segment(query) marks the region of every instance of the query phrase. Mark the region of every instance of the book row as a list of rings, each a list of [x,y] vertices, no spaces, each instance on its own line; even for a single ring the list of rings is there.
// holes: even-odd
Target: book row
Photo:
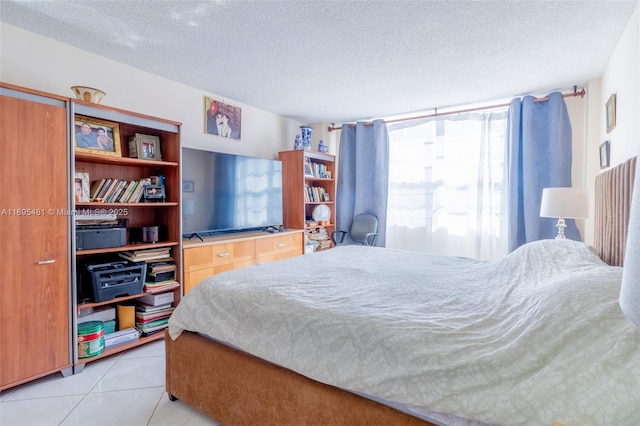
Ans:
[[[319,178],[332,178],[330,170],[329,172],[326,165],[321,163],[311,162],[311,166],[313,174],[314,177]]]
[[[142,200],[144,193],[144,186],[151,184],[151,177],[138,180],[133,180],[129,181],[124,179],[108,178],[101,179],[94,182],[91,189],[89,202],[119,203],[136,203]]]
[[[326,191],[325,188],[321,187],[305,185],[304,198],[306,202],[326,202],[331,201],[329,195]]]

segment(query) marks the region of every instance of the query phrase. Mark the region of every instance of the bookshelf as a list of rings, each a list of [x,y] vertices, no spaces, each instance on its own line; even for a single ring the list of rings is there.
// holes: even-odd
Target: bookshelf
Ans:
[[[336,166],[336,155],[304,150],[279,151],[278,159],[283,162],[283,193],[284,225],[285,227],[305,230],[305,243],[312,243],[319,250],[332,247],[333,245],[329,237],[335,229]],[[314,210],[317,215],[322,210],[328,211],[328,220],[314,220]],[[317,209],[318,206],[326,206],[326,208]]]
[[[180,195],[181,191],[180,170],[180,123],[133,112],[75,100],[70,102],[70,143],[73,148],[73,169],[70,174],[77,177],[76,172],[88,173],[89,189],[102,180],[111,179],[122,182],[124,192],[131,182],[140,182],[150,177],[163,176],[164,198],[156,202],[145,202],[140,198],[128,201],[123,197],[116,197],[107,202],[90,198],[75,199],[72,210],[76,220],[89,214],[110,215],[127,227],[126,245],[117,247],[80,249],[76,245],[76,229],[72,238],[74,303],[76,308],[74,315],[74,368],[79,372],[86,363],[165,337],[163,332],[158,332],[107,348],[99,354],[86,358],[78,358],[77,325],[85,319],[78,314],[98,308],[135,304],[137,300],[146,295],[173,292],[172,306],[179,304],[181,293],[181,252]],[[141,293],[118,296],[102,301],[95,301],[90,297],[91,291],[87,291],[86,265],[124,261],[120,253],[164,249],[169,253],[168,262],[176,264],[175,279],[156,289],[145,285]],[[109,129],[117,147],[112,154],[96,152],[80,147],[75,135],[78,130],[79,117],[93,123],[103,123]],[[130,140],[139,134],[146,135],[161,148],[161,158],[133,158],[129,156]],[[132,240],[131,229],[157,226],[162,230],[160,238],[157,242],[138,243]],[[73,195],[75,181],[71,180]],[[151,261],[145,263],[148,270]]]

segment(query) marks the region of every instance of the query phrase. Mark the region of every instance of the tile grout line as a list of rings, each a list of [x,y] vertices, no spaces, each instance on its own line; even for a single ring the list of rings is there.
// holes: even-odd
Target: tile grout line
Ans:
[[[122,357],[126,351],[125,352],[119,353],[116,358],[112,365],[104,371],[104,373],[99,376],[91,388],[88,389],[64,417],[58,425],[61,426],[78,407],[86,398],[92,391],[109,372],[115,367],[117,363]],[[84,371],[86,364],[83,368]]]

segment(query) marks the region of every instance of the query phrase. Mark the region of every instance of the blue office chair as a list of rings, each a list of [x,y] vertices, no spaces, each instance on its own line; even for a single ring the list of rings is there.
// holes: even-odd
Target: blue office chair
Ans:
[[[369,214],[359,214],[354,219],[349,233],[350,237],[354,242],[367,246],[374,246],[377,236],[378,220],[376,216]],[[331,238],[335,245],[342,244],[347,233],[347,231],[335,231],[331,233]]]

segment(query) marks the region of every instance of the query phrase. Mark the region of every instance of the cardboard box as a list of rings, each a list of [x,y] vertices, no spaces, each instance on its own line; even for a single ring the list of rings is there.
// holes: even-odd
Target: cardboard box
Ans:
[[[141,296],[138,300],[149,305],[156,306],[174,302],[174,293],[171,291],[163,293]]]

